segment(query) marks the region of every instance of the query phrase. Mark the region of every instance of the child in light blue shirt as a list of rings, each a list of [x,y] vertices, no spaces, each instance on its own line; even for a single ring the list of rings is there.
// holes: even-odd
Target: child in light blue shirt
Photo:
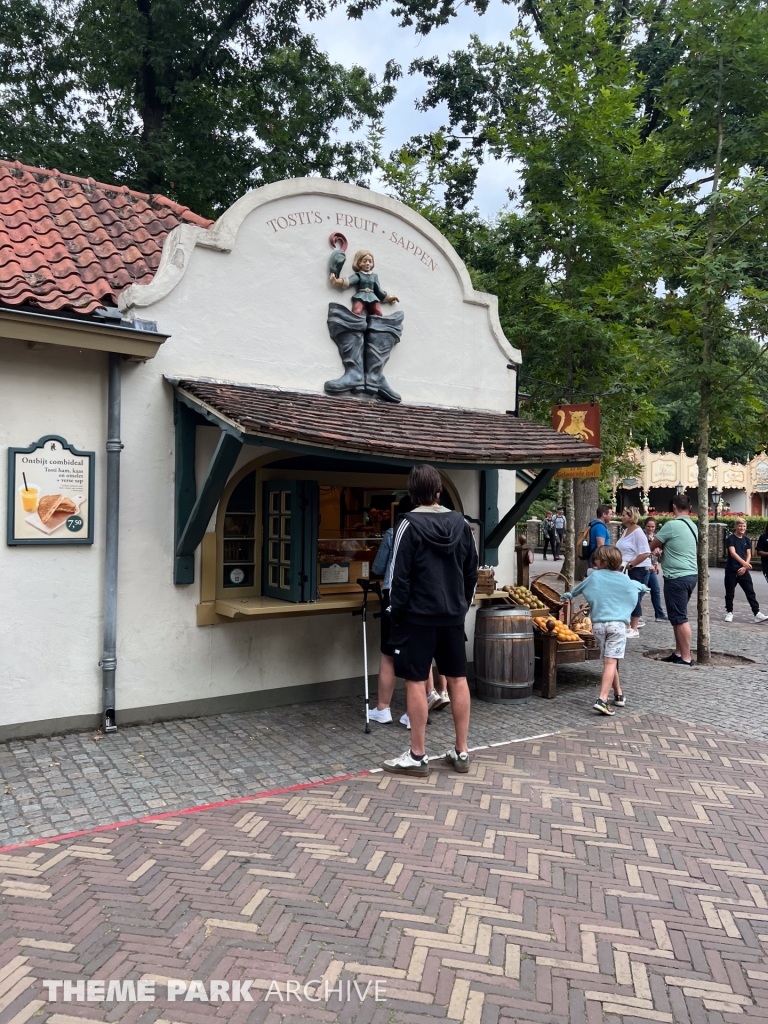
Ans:
[[[649,592],[649,588],[621,572],[622,552],[614,545],[602,545],[595,553],[593,562],[595,571],[572,590],[563,594],[563,599],[572,598],[582,594],[589,603],[594,634],[603,656],[603,669],[600,695],[593,708],[606,716],[616,713],[606,702],[612,687],[614,696],[613,703],[616,707],[626,707],[626,699],[621,686],[617,662],[624,657],[626,645],[626,629],[639,596]]]

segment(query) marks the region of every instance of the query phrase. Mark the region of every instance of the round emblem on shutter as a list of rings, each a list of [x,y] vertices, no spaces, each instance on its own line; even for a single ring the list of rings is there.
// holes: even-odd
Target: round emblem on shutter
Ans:
[[[245,578],[245,574],[242,568],[236,567],[230,571],[229,578],[232,583],[237,585],[242,583]]]

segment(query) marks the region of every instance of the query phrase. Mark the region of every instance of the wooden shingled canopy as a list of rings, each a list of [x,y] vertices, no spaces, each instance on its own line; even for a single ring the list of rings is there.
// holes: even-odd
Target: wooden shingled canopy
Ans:
[[[442,407],[384,403],[374,399],[330,396],[212,380],[168,377],[175,391],[177,405],[176,428],[176,583],[192,582],[195,552],[243,445],[262,445],[302,455],[380,463],[383,468],[428,462],[445,469],[476,469],[483,473],[482,529],[484,559],[494,558],[495,550],[561,467],[590,465],[600,458],[602,451],[574,437],[512,415]],[[199,492],[194,483],[195,424],[203,421],[218,426],[222,432],[206,478]],[[535,478],[501,519],[497,507],[498,469],[538,469]]]
[[[303,450],[322,450],[404,463],[425,462],[470,468],[501,468],[591,464],[601,457],[601,451],[571,435],[511,415],[443,407],[385,403],[364,398],[336,397],[240,384],[184,379],[175,382],[180,393],[243,435],[274,441],[275,447],[290,445]]]

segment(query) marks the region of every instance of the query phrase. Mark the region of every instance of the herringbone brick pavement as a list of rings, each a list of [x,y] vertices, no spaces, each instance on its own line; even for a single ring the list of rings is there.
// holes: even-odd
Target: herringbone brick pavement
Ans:
[[[372,774],[347,781],[0,854],[0,1020],[5,1024],[76,1024],[83,1020],[151,1024],[323,1021],[417,1024],[442,1020],[472,1024],[634,1024],[639,1021],[699,1024],[768,1019],[768,745],[655,716],[634,716],[532,741],[477,752],[469,775],[461,776],[438,764],[424,781]],[[42,979],[139,981],[157,981],[155,1002],[83,1001],[47,1001]],[[202,981],[210,998],[212,981],[250,983],[250,1001],[166,1000],[167,978]],[[368,981],[378,979],[385,1002],[358,998]]]

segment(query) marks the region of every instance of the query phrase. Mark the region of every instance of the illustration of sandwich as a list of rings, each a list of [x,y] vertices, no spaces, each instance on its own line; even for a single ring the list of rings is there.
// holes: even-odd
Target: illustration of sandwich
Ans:
[[[37,512],[40,519],[43,524],[47,524],[54,514],[63,515],[71,515],[77,512],[77,506],[71,499],[60,494],[43,496],[39,500]]]

